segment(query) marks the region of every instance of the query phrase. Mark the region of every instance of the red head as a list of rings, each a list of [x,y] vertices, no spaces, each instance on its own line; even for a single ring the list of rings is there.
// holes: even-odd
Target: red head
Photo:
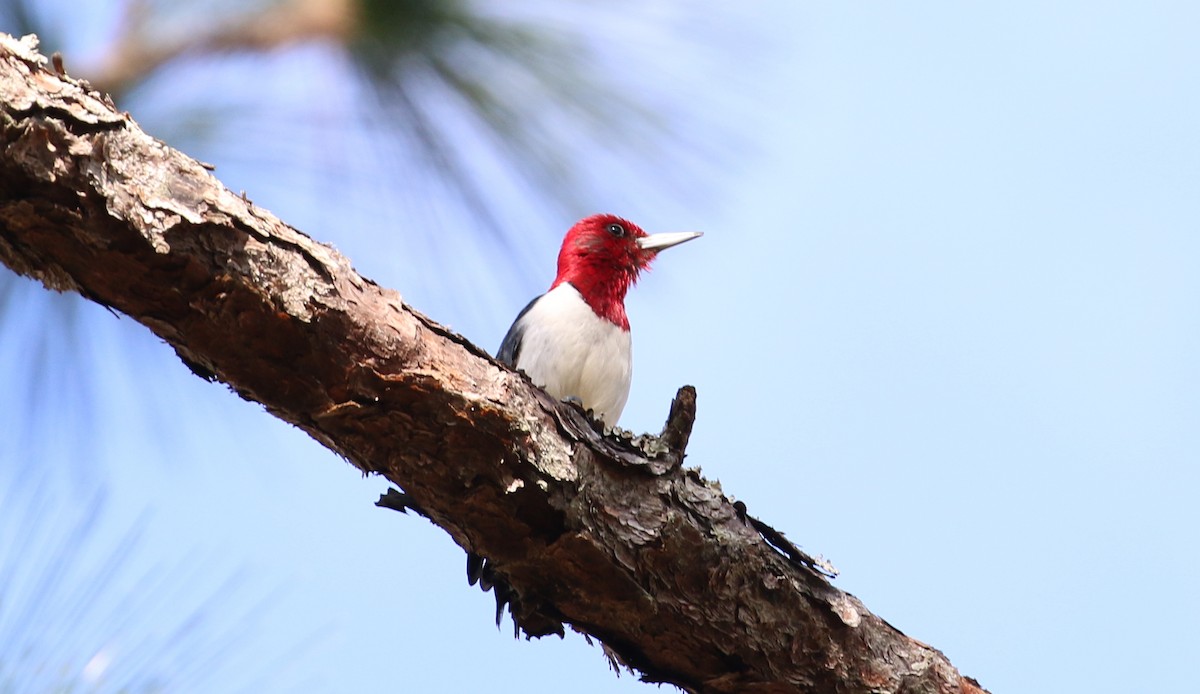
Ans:
[[[551,289],[567,281],[575,287],[595,313],[628,331],[629,325],[623,304],[628,288],[636,282],[641,271],[647,269],[659,251],[700,236],[699,232],[672,233],[648,235],[637,225],[612,214],[598,214],[580,220],[566,233],[558,259],[558,273]]]

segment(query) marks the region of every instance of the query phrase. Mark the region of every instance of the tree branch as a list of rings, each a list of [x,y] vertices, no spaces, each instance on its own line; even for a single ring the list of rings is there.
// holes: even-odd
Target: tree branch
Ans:
[[[169,31],[153,16],[154,10],[146,0],[134,0],[127,5],[116,39],[98,64],[86,74],[102,90],[119,93],[170,62],[185,56],[240,50],[265,51],[300,42],[324,39],[346,41],[357,28],[357,3],[352,0],[287,0],[265,4],[262,8],[232,15],[228,18],[210,18],[209,22],[191,23],[183,30]]]
[[[54,289],[75,291],[146,324],[199,375],[218,380],[306,432],[365,472],[381,474],[404,490],[391,504],[420,511],[467,550],[483,555],[508,591],[514,622],[531,637],[563,632],[563,624],[603,641],[609,652],[651,680],[698,692],[980,692],[977,683],[961,676],[939,651],[903,635],[825,579],[813,561],[682,462],[695,414],[695,392],[681,388],[661,436],[603,435],[573,406],[555,401],[463,338],[406,306],[400,295],[356,274],[348,260],[224,188],[201,164],[151,138],[86,85],[50,71],[32,41],[0,36],[0,261]]]

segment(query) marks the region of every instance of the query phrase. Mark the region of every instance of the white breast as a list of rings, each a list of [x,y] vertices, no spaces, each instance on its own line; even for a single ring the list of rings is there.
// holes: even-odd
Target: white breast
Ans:
[[[632,375],[632,349],[630,332],[596,315],[573,286],[565,282],[544,295],[521,317],[522,339],[516,366],[527,373],[535,383],[557,398],[577,397],[605,423],[611,425],[616,423],[627,401]]]

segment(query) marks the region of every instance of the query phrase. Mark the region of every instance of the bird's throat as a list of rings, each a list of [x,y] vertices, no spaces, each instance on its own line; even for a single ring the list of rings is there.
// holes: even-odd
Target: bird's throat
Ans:
[[[571,284],[580,294],[589,307],[600,317],[628,332],[630,326],[624,305],[624,298],[634,278],[621,274],[604,280],[584,277],[561,278],[552,285],[551,289],[565,282]]]

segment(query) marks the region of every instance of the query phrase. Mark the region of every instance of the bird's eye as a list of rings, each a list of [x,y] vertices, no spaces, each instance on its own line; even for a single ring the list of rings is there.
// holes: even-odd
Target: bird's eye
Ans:
[[[615,237],[620,238],[626,236],[627,232],[626,228],[622,225],[617,223],[611,223],[606,226],[606,231]]]

